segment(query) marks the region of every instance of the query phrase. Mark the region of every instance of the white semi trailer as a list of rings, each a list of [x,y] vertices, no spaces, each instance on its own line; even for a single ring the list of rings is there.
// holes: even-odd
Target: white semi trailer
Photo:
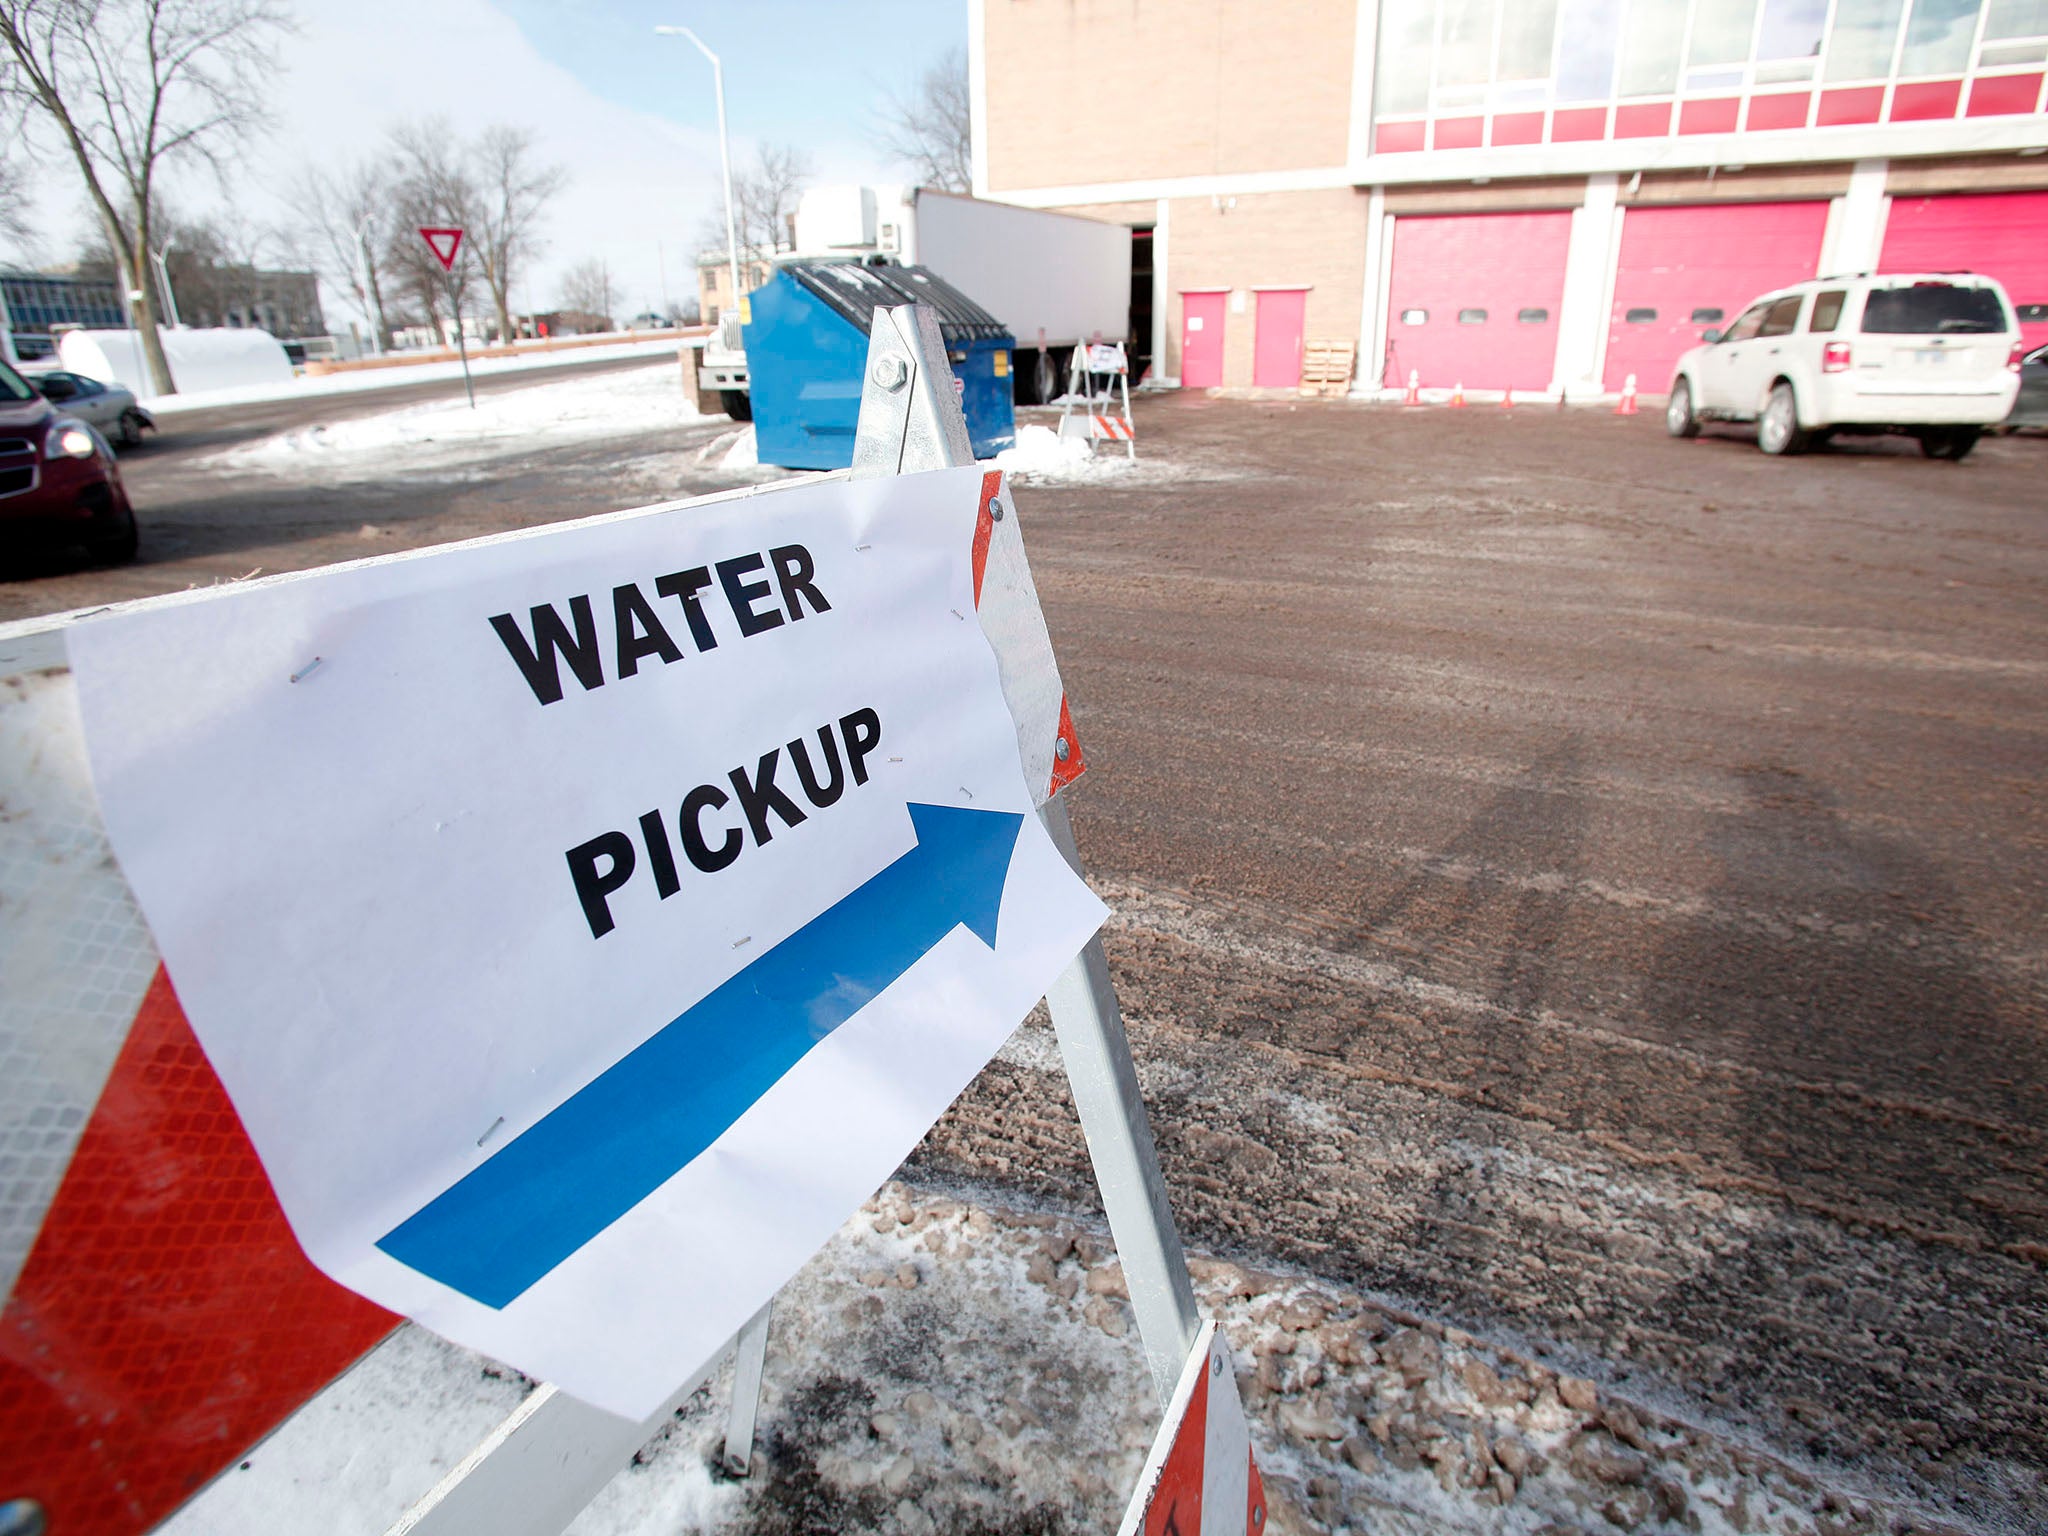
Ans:
[[[1002,321],[1019,347],[1013,370],[1019,404],[1052,400],[1063,386],[1072,349],[1093,340],[1124,341],[1131,318],[1131,230],[1121,225],[908,186],[843,185],[811,189],[799,199],[790,259],[882,259],[929,268]],[[699,374],[702,391],[720,395],[729,414],[744,419],[750,412],[738,314],[732,314],[706,346]]]

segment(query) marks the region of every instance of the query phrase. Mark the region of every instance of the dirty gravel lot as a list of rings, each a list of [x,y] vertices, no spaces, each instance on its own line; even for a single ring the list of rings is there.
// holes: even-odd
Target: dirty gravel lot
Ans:
[[[1904,443],[1857,444],[1777,462],[1734,435],[1670,443],[1655,417],[1479,407],[1463,412],[1172,397],[1142,403],[1139,471],[1023,488],[1020,509],[1091,771],[1072,797],[1089,873],[1117,913],[1105,935],[1181,1223],[1195,1248],[1357,1289],[1914,1514],[1974,1531],[2048,1528],[2048,556],[2048,441],[1989,440],[1963,465],[1928,464]],[[720,421],[641,443],[316,488],[207,470],[203,454],[281,425],[292,409],[190,418],[128,468],[145,529],[138,566],[0,583],[1,618],[431,543],[720,486]],[[906,1177],[1047,1210],[1087,1210],[1093,1191],[1055,1057],[1026,1031],[926,1141]]]

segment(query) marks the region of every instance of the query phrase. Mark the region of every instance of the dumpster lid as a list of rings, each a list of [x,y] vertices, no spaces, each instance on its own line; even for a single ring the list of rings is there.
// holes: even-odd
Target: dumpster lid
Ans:
[[[874,309],[919,301],[936,311],[943,338],[949,342],[1009,338],[1008,328],[930,269],[893,263],[877,264],[848,260],[787,262],[780,268],[866,334],[870,332]]]

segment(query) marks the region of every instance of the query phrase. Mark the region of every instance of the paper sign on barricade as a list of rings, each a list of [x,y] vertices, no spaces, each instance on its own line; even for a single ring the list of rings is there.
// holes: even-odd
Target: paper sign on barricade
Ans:
[[[351,1289],[615,1413],[643,1416],[742,1325],[897,1165],[1074,956],[1105,915],[1040,827],[989,645],[975,619],[974,545],[983,475],[968,469],[881,481],[813,483],[721,506],[643,514],[240,589],[79,623],[67,636],[104,823],[186,1008],[311,1259]]]

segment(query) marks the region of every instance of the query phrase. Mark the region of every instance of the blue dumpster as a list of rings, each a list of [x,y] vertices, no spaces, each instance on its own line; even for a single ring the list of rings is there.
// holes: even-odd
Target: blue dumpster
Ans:
[[[849,468],[874,310],[915,302],[926,304],[936,313],[956,380],[975,457],[985,459],[1015,444],[1011,363],[1015,342],[1001,323],[930,270],[874,260],[789,261],[749,297],[750,317],[743,330],[759,461],[793,469]]]

